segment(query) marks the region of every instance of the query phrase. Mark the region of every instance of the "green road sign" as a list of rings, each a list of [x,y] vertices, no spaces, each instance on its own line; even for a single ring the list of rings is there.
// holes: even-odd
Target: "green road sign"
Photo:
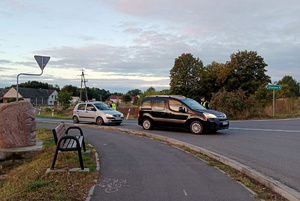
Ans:
[[[281,90],[281,85],[267,85],[266,88],[270,90]]]

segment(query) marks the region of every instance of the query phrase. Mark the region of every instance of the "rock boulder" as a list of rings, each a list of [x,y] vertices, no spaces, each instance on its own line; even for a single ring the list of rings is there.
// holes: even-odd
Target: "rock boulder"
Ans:
[[[0,104],[0,148],[12,148],[17,147],[34,146],[36,143],[36,135],[35,133],[36,129],[36,125],[34,108],[29,102],[25,101],[19,101],[17,102]]]

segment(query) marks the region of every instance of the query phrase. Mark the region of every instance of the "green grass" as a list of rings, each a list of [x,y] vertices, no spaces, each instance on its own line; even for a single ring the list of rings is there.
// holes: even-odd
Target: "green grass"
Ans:
[[[98,178],[100,173],[96,171],[95,153],[97,151],[88,145],[87,148],[91,153],[83,153],[83,160],[85,167],[90,169],[90,172],[70,172],[66,171],[62,172],[56,172],[46,173],[47,168],[51,166],[56,147],[54,143],[52,132],[48,129],[41,129],[39,128],[36,133],[38,139],[43,141],[43,153],[29,160],[8,161],[0,165],[0,194],[1,200],[9,201],[20,200],[85,200],[91,187],[95,184],[94,180]],[[72,168],[79,168],[80,166],[77,152],[59,152],[56,162],[55,168],[69,169]]]

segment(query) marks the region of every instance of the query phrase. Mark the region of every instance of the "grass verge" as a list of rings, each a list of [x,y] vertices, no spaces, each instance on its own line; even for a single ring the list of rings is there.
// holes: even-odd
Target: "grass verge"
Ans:
[[[43,153],[29,160],[4,161],[0,166],[0,196],[1,200],[9,201],[20,200],[85,200],[91,187],[95,184],[95,180],[99,177],[99,173],[96,170],[95,154],[96,150],[90,146],[86,146],[90,153],[83,153],[83,159],[85,167],[90,169],[90,172],[69,172],[67,171],[46,173],[47,168],[50,168],[56,148],[51,130],[38,128],[36,133],[38,139],[43,141]],[[79,163],[78,154],[75,152],[60,152],[58,155],[55,168],[63,169],[67,169],[80,167]]]

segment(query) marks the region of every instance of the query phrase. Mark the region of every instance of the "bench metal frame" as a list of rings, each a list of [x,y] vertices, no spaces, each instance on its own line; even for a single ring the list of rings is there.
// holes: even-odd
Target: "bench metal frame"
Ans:
[[[65,125],[62,121],[55,129],[51,129],[54,137],[55,143],[57,145],[54,157],[52,164],[52,169],[54,169],[55,164],[57,157],[59,151],[63,152],[70,151],[78,151],[79,160],[81,169],[83,170],[84,166],[82,158],[81,148],[82,146],[85,153],[86,151],[85,143],[84,139],[83,132],[81,128],[77,126],[72,126],[67,128],[66,130]],[[80,134],[81,135],[75,136],[68,135],[68,134],[71,129],[75,129],[79,130]]]

